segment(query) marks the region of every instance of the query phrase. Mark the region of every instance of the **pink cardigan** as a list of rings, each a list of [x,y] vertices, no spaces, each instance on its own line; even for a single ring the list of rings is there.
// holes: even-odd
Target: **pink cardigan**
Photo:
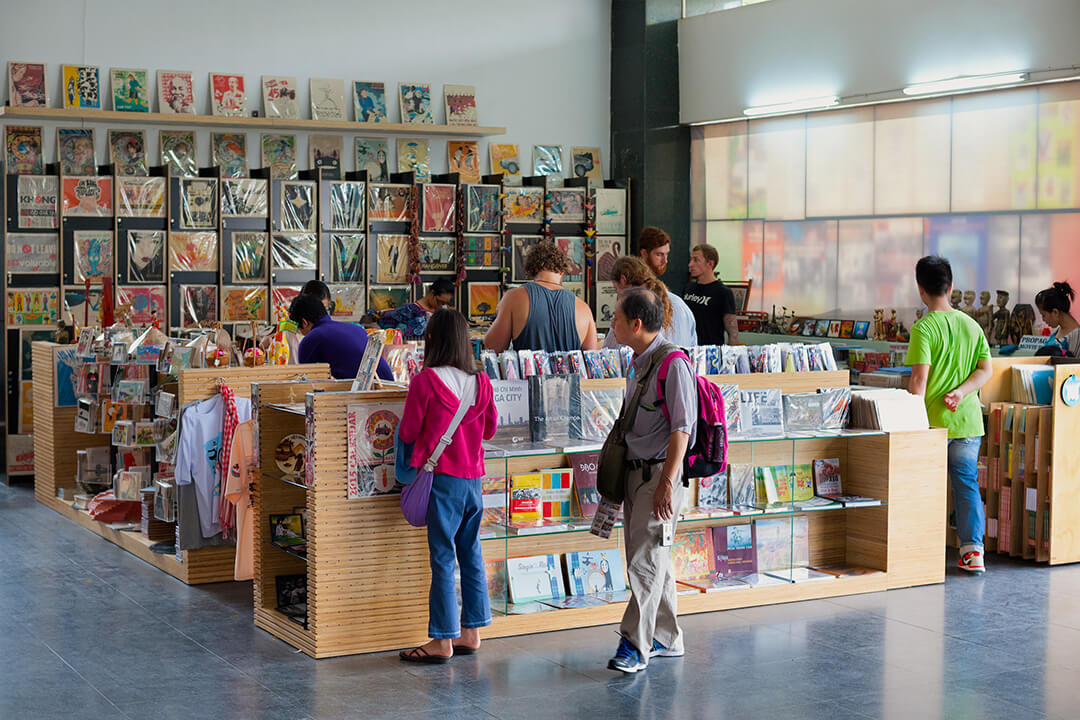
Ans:
[[[458,400],[433,370],[425,369],[411,381],[399,430],[400,439],[406,443],[413,443],[412,463],[416,468],[423,465],[450,424],[458,407]],[[478,382],[476,403],[467,411],[450,444],[443,453],[435,468],[435,472],[464,478],[481,478],[485,474],[482,442],[494,436],[497,426],[497,414],[490,380],[483,372],[477,376]]]

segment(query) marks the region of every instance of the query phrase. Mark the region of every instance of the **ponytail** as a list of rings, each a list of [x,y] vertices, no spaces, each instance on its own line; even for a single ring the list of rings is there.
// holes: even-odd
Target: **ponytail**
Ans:
[[[1051,312],[1057,310],[1068,315],[1075,294],[1073,288],[1065,281],[1053,283],[1052,287],[1041,291],[1035,296],[1035,302],[1038,308],[1045,312]]]

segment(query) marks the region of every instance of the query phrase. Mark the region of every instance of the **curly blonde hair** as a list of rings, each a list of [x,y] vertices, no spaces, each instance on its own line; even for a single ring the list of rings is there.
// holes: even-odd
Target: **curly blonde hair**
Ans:
[[[635,287],[646,287],[659,297],[664,310],[664,315],[662,323],[663,330],[671,330],[673,322],[673,309],[665,284],[657,278],[646,262],[641,257],[623,256],[615,260],[612,268],[610,281],[625,281],[627,285]]]

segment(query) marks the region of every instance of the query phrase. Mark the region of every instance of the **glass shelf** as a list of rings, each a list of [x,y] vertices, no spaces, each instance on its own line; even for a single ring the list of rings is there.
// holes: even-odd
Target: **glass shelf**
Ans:
[[[301,416],[305,416],[305,404],[302,402],[298,403],[272,403],[267,405],[267,407],[283,412]]]
[[[868,429],[839,429],[833,430],[820,429],[816,430],[796,431],[787,432],[782,435],[767,435],[753,436],[729,435],[728,444],[742,444],[746,443],[822,439],[841,439],[855,437],[878,436],[886,435],[885,431]]]
[[[290,485],[306,490],[308,489],[308,486],[304,483],[291,480],[284,476],[280,476],[279,479],[286,484]]]
[[[306,563],[308,562],[307,554],[301,554],[291,549],[273,544],[274,543],[269,543],[269,545],[284,553],[292,556],[302,560]]]

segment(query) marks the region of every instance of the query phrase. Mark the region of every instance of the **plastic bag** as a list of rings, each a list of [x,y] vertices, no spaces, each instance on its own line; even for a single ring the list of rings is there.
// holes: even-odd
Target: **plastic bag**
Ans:
[[[364,259],[364,244],[365,236],[361,234],[347,235],[336,235],[330,235],[331,243],[331,282],[360,283],[364,281],[363,273]]]
[[[73,246],[74,282],[81,283],[88,279],[92,282],[99,283],[106,277],[112,277],[113,271],[113,235],[112,231],[92,230],[75,230],[73,234],[74,241]]]
[[[409,207],[411,188],[407,185],[370,184],[368,190],[368,220],[397,221],[405,221],[410,220]]]
[[[211,133],[211,159],[212,165],[220,167],[223,177],[234,178],[242,178],[249,174],[246,147],[246,133]],[[265,208],[260,216],[265,217]]]
[[[232,236],[233,250],[232,256],[233,262],[233,270],[232,277],[235,282],[262,281],[267,281],[267,249],[269,234],[262,232],[234,232]]]
[[[162,177],[117,177],[117,199],[116,214],[120,217],[148,217],[161,218],[165,216],[165,193],[166,179]]]
[[[174,176],[187,177],[194,177],[198,176],[197,158],[195,133],[191,131],[172,131],[162,130],[159,134],[159,139],[162,164],[167,165]]]

